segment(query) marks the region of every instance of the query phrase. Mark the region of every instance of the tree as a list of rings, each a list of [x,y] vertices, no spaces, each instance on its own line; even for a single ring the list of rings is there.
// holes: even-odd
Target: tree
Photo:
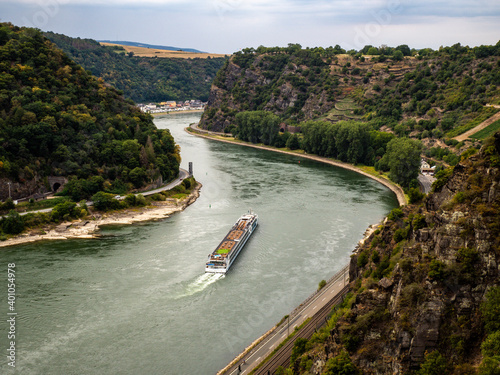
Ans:
[[[393,138],[387,145],[387,151],[383,158],[385,163],[390,167],[390,178],[395,182],[405,187],[409,187],[411,182],[418,177],[419,169],[421,162],[422,145],[420,141],[406,138]]]
[[[21,233],[24,229],[24,223],[22,217],[17,213],[18,212],[11,210],[7,216],[3,218],[0,222],[1,227],[4,233],[9,234],[17,234]]]
[[[421,366],[420,370],[418,371],[418,375],[442,375],[447,373],[447,367],[446,360],[438,351],[434,351],[425,355],[425,359]]]
[[[291,150],[295,150],[300,148],[300,143],[299,138],[296,134],[292,134],[288,139],[285,146]]]
[[[115,209],[119,208],[119,201],[115,199],[113,194],[103,192],[99,192],[95,194],[91,198],[94,206],[97,210],[102,211],[106,211],[111,209]]]
[[[488,335],[484,342],[481,345],[481,351],[484,357],[485,356],[492,357],[496,357],[500,360],[500,331],[497,331],[493,333],[489,335]]]
[[[71,218],[73,217],[77,217],[80,212],[80,210],[76,210],[76,203],[68,201],[58,204],[52,209],[51,214],[51,220],[54,221],[66,220]]]
[[[408,45],[400,45],[396,47],[395,50],[400,51],[401,51],[404,56],[409,56],[411,55],[411,51]]]
[[[136,188],[138,188],[142,186],[146,178],[146,173],[143,168],[137,167],[135,168],[129,172],[129,180],[133,183]]]
[[[394,52],[393,56],[393,60],[396,61],[402,61],[404,57],[403,51],[402,53],[400,50],[398,50]]]

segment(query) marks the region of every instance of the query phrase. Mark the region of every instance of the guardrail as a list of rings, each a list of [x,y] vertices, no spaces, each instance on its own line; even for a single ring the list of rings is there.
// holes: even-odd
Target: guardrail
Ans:
[[[349,264],[345,266],[335,274],[328,280],[326,285],[322,288],[317,290],[313,293],[305,300],[290,313],[290,319],[297,315],[300,310],[317,295],[325,288],[332,283],[337,281],[342,277],[344,277],[345,273],[348,272],[349,268]]]

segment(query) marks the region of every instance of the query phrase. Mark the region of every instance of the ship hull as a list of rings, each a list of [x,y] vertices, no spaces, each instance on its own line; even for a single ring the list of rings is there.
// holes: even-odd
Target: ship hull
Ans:
[[[255,214],[251,214],[247,215],[243,215],[236,223],[216,249],[211,255],[210,253],[205,269],[205,273],[219,273],[223,274],[227,273],[234,262],[255,230],[258,224],[258,216]]]

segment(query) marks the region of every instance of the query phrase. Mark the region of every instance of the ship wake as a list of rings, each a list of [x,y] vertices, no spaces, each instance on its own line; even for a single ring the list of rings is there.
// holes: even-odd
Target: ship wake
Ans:
[[[225,277],[225,275],[220,273],[205,273],[202,275],[198,276],[195,280],[191,282],[187,285],[184,293],[176,298],[180,298],[193,295],[202,291],[208,287],[208,286]]]

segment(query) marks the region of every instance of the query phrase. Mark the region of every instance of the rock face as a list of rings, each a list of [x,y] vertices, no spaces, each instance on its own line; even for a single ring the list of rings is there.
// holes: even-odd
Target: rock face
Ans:
[[[233,124],[237,112],[244,111],[262,110],[271,112],[283,118],[299,122],[315,119],[337,108],[336,104],[358,88],[369,92],[374,84],[382,84],[388,79],[396,81],[400,80],[404,73],[411,71],[417,65],[416,61],[391,62],[391,72],[384,70],[370,62],[361,62],[344,55],[319,59],[309,52],[290,53],[282,52],[235,54],[219,72],[212,85],[206,109],[200,121],[201,128],[213,131],[222,131]],[[357,113],[339,107],[334,116],[336,120],[347,120],[359,117]],[[372,71],[369,77],[363,77],[360,72]]]
[[[388,220],[361,245],[351,259],[350,270],[351,284],[354,294],[350,301],[350,310],[339,317],[321,351],[314,349],[307,354],[315,365],[309,371],[318,374],[325,373],[328,360],[347,350],[354,365],[364,374],[405,374],[418,369],[428,353],[437,350],[447,361],[450,368],[458,370],[461,366],[482,363],[480,345],[485,336],[479,307],[490,287],[499,284],[500,278],[500,190],[500,142],[486,144],[480,153],[472,156],[455,167],[452,173],[440,180],[441,188],[425,198],[423,203],[404,207],[391,213]]]

